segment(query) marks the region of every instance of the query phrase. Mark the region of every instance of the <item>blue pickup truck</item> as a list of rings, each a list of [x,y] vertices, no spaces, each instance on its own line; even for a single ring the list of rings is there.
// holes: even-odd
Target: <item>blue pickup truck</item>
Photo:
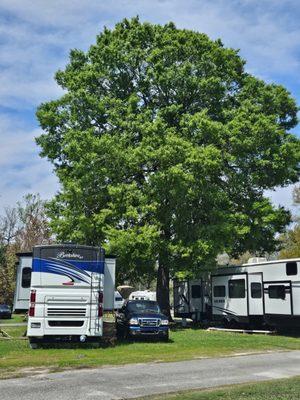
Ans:
[[[142,337],[149,336],[161,338],[163,340],[168,341],[169,337],[169,323],[168,319],[161,311],[157,302],[148,300],[128,300],[116,314],[116,324],[118,337]]]

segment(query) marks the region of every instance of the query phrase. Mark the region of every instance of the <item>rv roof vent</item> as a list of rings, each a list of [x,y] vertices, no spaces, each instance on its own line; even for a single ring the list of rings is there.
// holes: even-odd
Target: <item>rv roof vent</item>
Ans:
[[[265,262],[268,260],[264,257],[251,257],[253,258],[249,258],[247,263],[249,264],[254,263],[260,263]]]

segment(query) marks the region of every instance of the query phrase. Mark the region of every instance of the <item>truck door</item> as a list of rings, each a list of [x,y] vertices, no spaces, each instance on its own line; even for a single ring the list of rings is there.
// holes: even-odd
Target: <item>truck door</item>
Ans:
[[[267,314],[271,314],[290,315],[292,314],[291,295],[291,281],[269,281],[264,283],[264,290],[265,312]]]
[[[248,276],[248,291],[249,311],[249,315],[263,315],[264,312],[263,307],[263,296],[262,277],[262,273],[249,273]]]

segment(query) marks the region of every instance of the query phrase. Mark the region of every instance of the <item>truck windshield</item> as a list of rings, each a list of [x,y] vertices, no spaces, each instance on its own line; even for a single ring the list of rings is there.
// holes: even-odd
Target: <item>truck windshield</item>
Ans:
[[[156,313],[160,313],[160,309],[158,303],[154,301],[136,301],[132,302],[129,302],[128,305],[128,310],[131,312],[142,313],[151,312]]]

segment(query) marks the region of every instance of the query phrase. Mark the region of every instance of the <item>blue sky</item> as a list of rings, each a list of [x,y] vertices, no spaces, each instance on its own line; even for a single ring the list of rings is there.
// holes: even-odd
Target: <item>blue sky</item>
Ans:
[[[35,109],[41,102],[61,96],[62,91],[55,83],[53,77],[56,70],[65,66],[68,60],[68,56],[70,48],[79,48],[85,50],[95,42],[95,37],[105,26],[110,27],[123,18],[139,15],[140,19],[163,24],[173,20],[178,27],[191,29],[206,33],[213,39],[220,38],[226,46],[240,49],[241,56],[247,60],[246,67],[247,71],[269,82],[280,83],[287,87],[300,105],[300,2],[296,0],[196,0],[63,0],[0,0],[0,7],[0,178],[0,211],[5,206],[14,205],[25,193],[41,193],[43,198],[50,198],[58,189],[58,183],[49,163],[38,156],[39,151],[33,139],[41,133],[35,117]],[[275,203],[292,207],[291,187],[278,190],[270,195]],[[299,126],[293,131],[300,136]]]

